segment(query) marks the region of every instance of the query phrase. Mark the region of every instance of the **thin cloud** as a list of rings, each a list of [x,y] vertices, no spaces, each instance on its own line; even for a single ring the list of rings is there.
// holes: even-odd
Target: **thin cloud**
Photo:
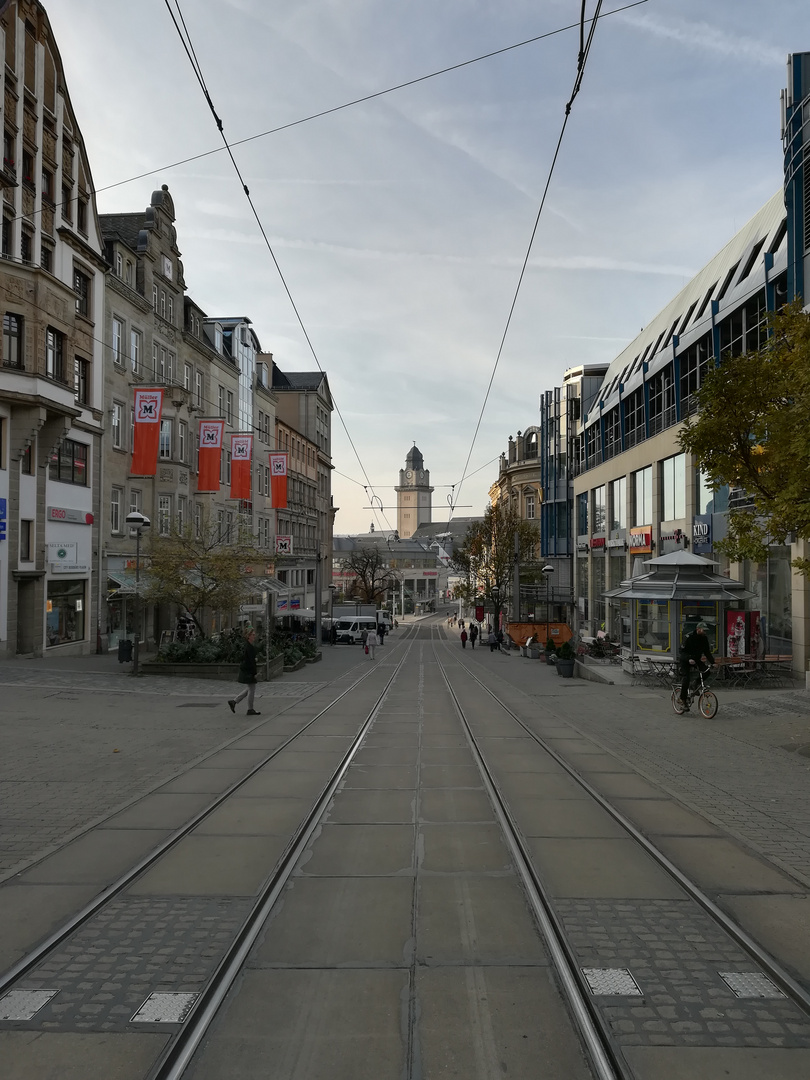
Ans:
[[[654,14],[629,12],[616,16],[626,23],[658,38],[677,42],[692,50],[707,52],[728,58],[748,60],[763,66],[784,66],[785,51],[755,38],[738,35],[706,22],[689,22],[685,20],[664,20]]]

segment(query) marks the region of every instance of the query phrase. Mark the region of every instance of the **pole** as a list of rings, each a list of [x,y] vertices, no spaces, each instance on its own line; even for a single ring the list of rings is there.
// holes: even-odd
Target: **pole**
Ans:
[[[514,557],[513,580],[513,619],[515,623],[520,623],[520,537],[516,528],[514,538]]]
[[[265,681],[269,681],[270,677],[269,669],[270,661],[270,643],[271,629],[270,625],[271,597],[271,590],[268,589],[265,593],[265,665],[266,669],[265,674]]]
[[[140,561],[140,542],[141,530],[138,526],[136,529],[136,566],[135,589],[135,631],[133,653],[133,663],[132,676],[139,676],[139,646],[141,613],[139,579]]]
[[[315,630],[316,650],[320,649],[322,642],[322,613],[321,609],[322,605],[322,577],[321,550],[319,546],[317,550],[317,556],[315,578]]]
[[[548,647],[550,626],[550,581],[548,575],[546,575],[546,596],[547,602],[546,607],[547,611],[546,612],[547,616],[546,621],[546,638],[545,640],[546,648]]]

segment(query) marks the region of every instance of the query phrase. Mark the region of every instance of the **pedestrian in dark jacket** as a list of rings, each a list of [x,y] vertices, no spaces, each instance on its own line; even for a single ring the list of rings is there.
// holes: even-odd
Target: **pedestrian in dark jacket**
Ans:
[[[257,651],[255,645],[255,631],[251,628],[245,631],[245,647],[238,674],[238,682],[247,685],[245,689],[233,699],[228,700],[228,704],[233,714],[237,704],[247,697],[248,701],[247,715],[261,715],[253,708],[257,678]]]
[[[462,644],[462,648],[466,648],[466,645],[468,637],[466,630],[462,629],[460,636],[461,644]]]
[[[491,653],[498,647],[498,642],[497,637],[494,631],[491,628],[488,634],[487,642],[489,645]]]
[[[477,626],[473,623],[470,628],[470,645],[474,650],[479,631]]]
[[[679,660],[682,677],[680,698],[686,710],[688,708],[687,699],[693,666],[699,667],[701,671],[705,671],[714,664],[714,659],[710,649],[706,633],[708,627],[705,622],[699,622],[694,631],[685,638]],[[702,663],[704,657],[708,663]]]

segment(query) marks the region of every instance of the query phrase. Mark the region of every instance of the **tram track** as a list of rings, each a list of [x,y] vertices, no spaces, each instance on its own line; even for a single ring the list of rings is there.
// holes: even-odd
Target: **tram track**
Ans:
[[[434,655],[475,758],[521,877],[534,914],[545,939],[596,1075],[602,1080],[625,1080],[639,1075],[625,1061],[591,987],[550,894],[543,882],[543,870],[529,851],[520,825],[476,736],[458,692],[460,682],[439,656],[438,643],[433,639]],[[466,664],[460,665],[454,651],[451,664],[476,686],[479,699],[481,694],[517,725],[522,736],[527,737],[557,766],[647,855],[660,867],[709,918],[715,926],[741,949],[759,969],[774,986],[778,995],[784,995],[806,1018],[810,1017],[810,993],[744,929],[724,912],[707,894],[603,795],[557,750],[501,699],[495,691]],[[569,722],[548,708],[549,716],[564,724]],[[446,635],[439,634],[438,639],[449,653]]]
[[[372,666],[308,720],[264,756],[241,776],[133,865],[4,972],[0,976],[0,998],[7,994],[15,985],[42,962],[78,930],[124,892],[215,812],[222,807],[265,767],[307,733],[327,714],[365,683],[378,668]],[[397,665],[396,672],[402,667],[415,636],[412,628],[408,628],[408,635],[397,643],[397,647],[406,646],[405,655]],[[272,719],[277,720],[302,703],[297,698],[278,712]],[[372,712],[378,708],[394,676],[391,676],[375,703]],[[361,740],[359,736],[353,741],[347,754],[354,753]],[[348,766],[344,759],[338,767],[342,774]],[[245,737],[244,731],[232,740],[237,741]],[[296,833],[287,847],[295,846]],[[367,717],[360,730],[365,730],[369,722]],[[312,814],[308,814],[302,824],[302,829]],[[288,852],[282,853],[282,859],[286,859]],[[317,798],[316,805],[320,805],[321,798]]]

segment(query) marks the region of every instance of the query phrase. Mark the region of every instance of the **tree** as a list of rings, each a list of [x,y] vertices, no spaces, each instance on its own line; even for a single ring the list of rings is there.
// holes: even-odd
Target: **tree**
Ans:
[[[388,566],[388,561],[380,547],[375,544],[362,544],[354,549],[345,562],[344,567],[355,574],[354,594],[361,602],[372,603],[381,603],[388,589],[394,586],[397,582],[396,576]]]
[[[248,530],[237,527],[221,532],[219,524],[204,518],[198,535],[194,528],[188,527],[181,532],[174,530],[168,535],[151,537],[147,554],[147,584],[143,595],[147,602],[176,605],[189,613],[201,636],[205,636],[202,616],[204,608],[216,612],[228,612],[237,608],[251,591],[250,577],[245,575],[245,565],[263,558],[256,550],[254,539]]]
[[[698,417],[688,419],[680,435],[680,446],[694,457],[714,490],[726,485],[743,489],[749,495],[746,506],[728,512],[728,535],[714,547],[734,561],[765,561],[769,545],[786,543],[790,534],[810,540],[810,316],[797,301],[770,318],[770,334],[764,349],[725,359],[718,367],[709,370],[698,392]],[[803,574],[810,577],[810,559],[795,559],[793,565]]]
[[[482,520],[471,525],[461,546],[454,550],[452,565],[465,579],[464,588],[477,592],[484,588],[488,592],[497,586],[502,602],[511,593],[514,565],[515,535],[518,537],[520,563],[534,562],[536,546],[540,539],[538,527],[531,522],[523,520],[511,506],[499,504],[495,506],[488,506]]]

